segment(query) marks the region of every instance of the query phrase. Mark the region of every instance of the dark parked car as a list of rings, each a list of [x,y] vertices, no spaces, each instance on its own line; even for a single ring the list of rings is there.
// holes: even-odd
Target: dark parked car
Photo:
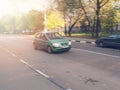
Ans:
[[[59,34],[56,32],[39,32],[35,34],[35,37],[33,43],[35,49],[43,49],[50,53],[55,52],[65,51],[69,51],[71,48],[71,42],[67,39],[63,37]]]
[[[95,42],[98,47],[103,47],[107,46],[116,47],[120,47],[120,34],[114,34],[110,35],[108,37],[102,38],[97,39]]]

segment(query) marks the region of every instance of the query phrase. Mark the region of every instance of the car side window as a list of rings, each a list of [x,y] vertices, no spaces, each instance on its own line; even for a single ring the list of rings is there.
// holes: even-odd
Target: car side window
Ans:
[[[36,34],[35,37],[36,38],[40,38],[40,34]]]
[[[47,40],[45,35],[43,34],[41,34],[41,39],[43,40]]]
[[[113,39],[117,38],[117,35],[110,35],[109,38],[113,38]]]
[[[118,35],[119,40],[120,39],[120,35]]]

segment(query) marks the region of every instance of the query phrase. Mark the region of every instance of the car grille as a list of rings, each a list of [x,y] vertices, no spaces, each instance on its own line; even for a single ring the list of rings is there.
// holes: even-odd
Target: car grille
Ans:
[[[68,43],[61,43],[62,46],[68,45]]]

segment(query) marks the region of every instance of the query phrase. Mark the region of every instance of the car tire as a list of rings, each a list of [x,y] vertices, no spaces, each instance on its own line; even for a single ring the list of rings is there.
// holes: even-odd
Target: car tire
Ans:
[[[33,45],[35,50],[38,50],[38,45],[34,43]]]
[[[100,47],[104,47],[104,43],[102,42],[101,42],[97,45]]]
[[[51,47],[49,45],[47,48],[47,52],[50,53],[52,53],[53,52]]]
[[[68,52],[71,50],[69,49],[67,50],[65,51]]]

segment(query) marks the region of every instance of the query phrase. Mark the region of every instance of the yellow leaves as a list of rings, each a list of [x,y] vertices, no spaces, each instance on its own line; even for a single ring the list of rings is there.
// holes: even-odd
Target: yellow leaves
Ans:
[[[62,15],[57,11],[51,11],[47,16],[47,28],[50,29],[61,27],[64,27],[64,21]]]

